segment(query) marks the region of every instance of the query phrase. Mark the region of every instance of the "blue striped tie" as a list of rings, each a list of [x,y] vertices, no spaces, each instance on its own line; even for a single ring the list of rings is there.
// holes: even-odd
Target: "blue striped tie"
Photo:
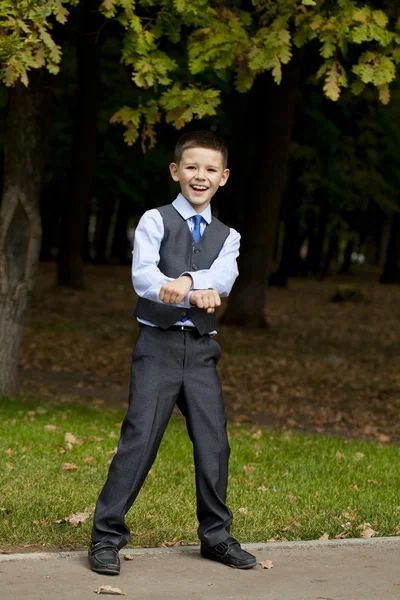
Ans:
[[[203,218],[202,216],[197,214],[198,215],[196,215],[192,217],[194,221],[194,227],[192,233],[193,238],[196,243],[197,243],[201,240],[200,224]]]

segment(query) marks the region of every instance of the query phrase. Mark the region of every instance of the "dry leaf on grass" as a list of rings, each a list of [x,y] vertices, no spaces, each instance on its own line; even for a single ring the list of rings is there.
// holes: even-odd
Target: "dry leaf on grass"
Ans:
[[[76,464],[72,463],[63,463],[62,468],[63,470],[70,471],[76,470],[79,468]]]
[[[329,538],[329,534],[325,532],[319,539],[320,540],[328,540]]]
[[[269,569],[273,568],[273,564],[271,560],[263,560],[265,561],[260,561],[259,565],[260,564],[264,569]]]
[[[53,424],[47,424],[49,425],[45,425],[44,428],[47,431],[52,431],[52,432],[57,430],[57,426]]]
[[[93,514],[93,510],[87,507],[83,512],[75,513],[71,513],[66,517],[53,521],[58,524],[67,522],[76,527],[77,527],[79,523],[83,523]]]
[[[245,465],[244,467],[243,465],[243,470],[246,475],[249,475],[253,473],[255,469],[255,466],[249,466]]]
[[[336,459],[340,461],[344,459],[344,454],[338,451],[336,453]]]
[[[248,509],[247,507],[240,507],[238,510],[239,513],[245,515],[249,515],[251,514]]]
[[[94,591],[95,593],[100,594],[121,595],[126,595],[126,593],[121,591],[120,588],[115,588],[108,585],[104,586],[101,586],[95,590]]]
[[[365,523],[359,527],[362,529],[362,534],[361,534],[363,538],[371,538],[376,535],[378,535],[378,532],[372,529],[370,523]]]
[[[355,455],[356,460],[362,460],[365,456],[366,455],[360,452],[356,452]]]
[[[65,442],[71,444],[81,445],[83,443],[75,437],[71,432],[67,432],[64,437]]]

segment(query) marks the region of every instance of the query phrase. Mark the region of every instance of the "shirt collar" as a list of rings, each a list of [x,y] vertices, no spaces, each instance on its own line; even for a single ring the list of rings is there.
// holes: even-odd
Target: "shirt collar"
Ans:
[[[186,220],[198,214],[182,194],[180,193],[177,197],[172,203],[172,204],[179,214]],[[212,217],[211,209],[209,204],[200,215],[201,215],[208,225],[211,223]]]

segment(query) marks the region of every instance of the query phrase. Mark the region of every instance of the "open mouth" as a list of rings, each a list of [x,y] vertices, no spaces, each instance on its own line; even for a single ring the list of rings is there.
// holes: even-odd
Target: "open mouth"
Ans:
[[[194,184],[192,184],[191,187],[194,191],[201,192],[207,191],[209,189],[205,186]]]

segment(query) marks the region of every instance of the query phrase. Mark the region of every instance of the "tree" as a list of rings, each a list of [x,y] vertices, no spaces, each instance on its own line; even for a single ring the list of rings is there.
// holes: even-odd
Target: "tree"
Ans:
[[[41,236],[41,226],[39,208],[39,198],[48,140],[48,128],[49,102],[51,86],[45,70],[37,70],[44,65],[50,73],[57,73],[61,51],[49,34],[52,17],[60,23],[65,23],[67,12],[62,2],[56,1],[34,3],[26,1],[15,3],[1,1],[0,6],[0,26],[3,34],[0,39],[1,79],[10,87],[6,135],[3,191],[0,208],[0,394],[14,394],[17,389],[17,358],[29,295],[33,287],[40,252]],[[34,69],[34,75],[30,76],[28,85],[28,69]]]

